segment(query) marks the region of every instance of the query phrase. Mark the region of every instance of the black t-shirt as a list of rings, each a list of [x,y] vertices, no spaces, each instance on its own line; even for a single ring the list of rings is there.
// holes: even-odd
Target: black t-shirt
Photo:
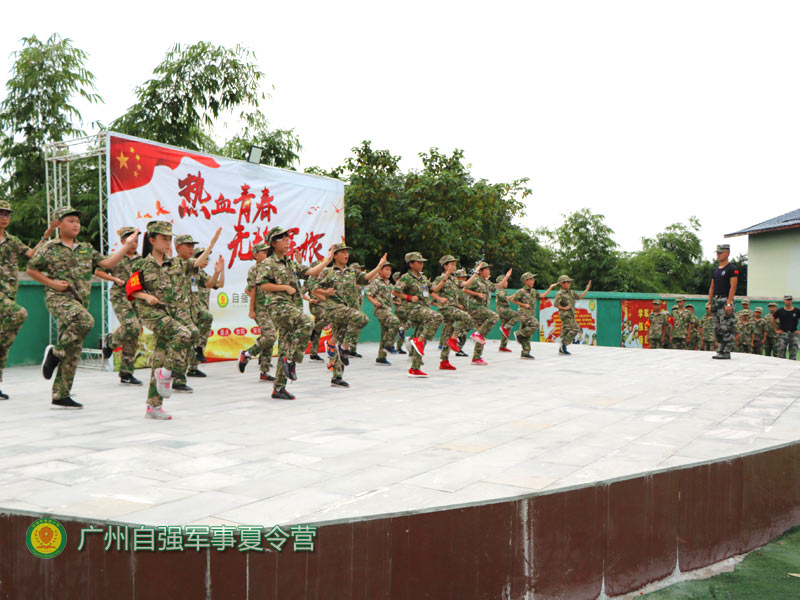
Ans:
[[[713,295],[717,297],[723,297],[727,298],[730,290],[730,280],[734,277],[739,277],[739,271],[737,267],[731,263],[729,263],[723,267],[719,267],[715,268],[712,275],[714,284],[713,289]]]
[[[785,332],[792,332],[797,330],[798,322],[800,319],[800,309],[793,306],[791,310],[787,310],[784,306],[776,311],[774,317],[777,323],[779,329]]]

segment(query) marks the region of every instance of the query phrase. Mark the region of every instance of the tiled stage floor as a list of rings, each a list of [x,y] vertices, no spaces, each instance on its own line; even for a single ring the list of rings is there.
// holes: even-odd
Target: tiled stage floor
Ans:
[[[516,343],[512,353],[498,353],[498,342],[491,340],[485,353],[488,367],[471,367],[467,358],[456,359],[457,372],[438,371],[438,351],[429,346],[428,379],[408,379],[406,356],[392,356],[393,367],[375,366],[376,344],[359,345],[363,359],[353,359],[345,374],[351,389],[332,389],[324,366],[306,360],[298,369],[299,381],[290,385],[297,401],[271,400],[270,384],[260,383],[255,361],[242,376],[233,362],[206,364],[207,379],[189,379],[195,394],[174,394],[164,405],[175,417],[170,422],[144,420],[145,388],[120,387],[116,374],[80,369],[75,384],[76,399],[86,405],[83,411],[50,410],[48,385],[37,367],[8,368],[2,387],[13,399],[0,402],[0,509],[150,525],[317,523],[475,503],[564,488],[756,451],[800,439],[800,363],[740,354],[730,361],[711,361],[710,353],[572,346],[573,357],[558,356],[553,344],[534,344],[535,361],[520,361]],[[136,372],[143,380],[150,372]]]

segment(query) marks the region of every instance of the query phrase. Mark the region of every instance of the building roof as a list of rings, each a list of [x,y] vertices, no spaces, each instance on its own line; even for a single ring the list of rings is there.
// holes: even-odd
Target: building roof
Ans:
[[[744,235],[749,235],[773,231],[800,227],[800,208],[738,231],[724,235],[726,238]]]

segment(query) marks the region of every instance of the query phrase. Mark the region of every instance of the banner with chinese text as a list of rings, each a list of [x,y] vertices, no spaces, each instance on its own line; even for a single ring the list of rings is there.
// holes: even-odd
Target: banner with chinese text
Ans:
[[[597,301],[593,299],[581,299],[576,302],[575,313],[576,320],[582,331],[574,339],[575,344],[597,345]],[[543,342],[560,342],[561,328],[561,322],[558,311],[555,307],[551,298],[542,298],[540,302],[540,331],[539,339]]]
[[[640,348],[649,348],[649,339],[648,335],[649,327],[649,316],[653,308],[653,300],[624,300],[621,302],[622,322],[622,329],[621,344],[623,347]]]
[[[125,135],[110,133],[107,138],[108,190],[108,247],[110,253],[119,248],[118,230],[125,226],[137,227],[144,233],[150,220],[171,221],[174,235],[191,234],[200,246],[205,247],[220,226],[224,230],[212,253],[206,272],[212,275],[214,262],[222,255],[225,261],[225,284],[223,289],[211,291],[210,310],[214,318],[206,354],[211,359],[235,358],[240,350],[251,345],[260,332],[254,321],[248,318],[249,299],[245,292],[247,271],[254,263],[251,249],[273,227],[280,226],[290,231],[292,239],[290,251],[298,262],[308,264],[324,258],[331,245],[344,240],[344,184],[337,180],[189,151]],[[112,311],[111,330],[118,326]]]

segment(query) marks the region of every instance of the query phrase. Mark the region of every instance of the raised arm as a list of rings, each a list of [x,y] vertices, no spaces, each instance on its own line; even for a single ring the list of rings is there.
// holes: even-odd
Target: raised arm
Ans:
[[[129,235],[124,244],[112,255],[98,262],[97,265],[103,269],[109,270],[116,266],[129,251],[136,248],[139,230],[137,229],[130,235]]]

